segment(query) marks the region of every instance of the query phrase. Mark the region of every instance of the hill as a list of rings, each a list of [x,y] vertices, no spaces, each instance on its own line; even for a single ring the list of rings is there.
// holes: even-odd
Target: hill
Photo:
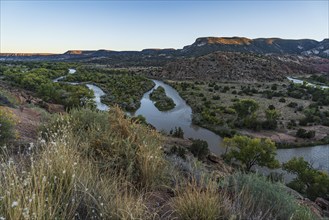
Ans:
[[[217,51],[234,52],[256,53],[265,54],[296,54],[300,55],[303,54],[308,55],[329,56],[328,52],[325,52],[327,48],[327,44],[325,47],[325,40],[321,42],[309,39],[293,40],[288,39],[272,38],[262,38],[252,39],[237,37],[231,37],[233,38],[225,37],[219,37],[221,38],[213,37],[206,37],[202,38],[199,38],[191,45],[183,47],[182,53],[189,55],[202,55]],[[310,51],[318,49],[318,53],[308,53],[305,51]]]
[[[281,80],[292,75],[301,75],[310,74],[318,72],[325,72],[329,71],[329,59],[301,57],[289,55],[284,56],[272,55],[263,55],[252,53],[230,52],[214,52],[200,57],[180,59],[165,65],[161,71],[156,72],[153,76],[158,78],[177,79],[181,80],[188,79],[199,79],[221,81],[239,81],[243,80],[254,81],[262,81]]]

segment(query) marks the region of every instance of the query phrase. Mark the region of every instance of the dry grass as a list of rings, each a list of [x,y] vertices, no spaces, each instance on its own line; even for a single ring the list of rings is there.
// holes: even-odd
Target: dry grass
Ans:
[[[148,130],[123,118],[118,118],[118,124],[112,123],[108,128],[108,132],[99,129],[104,124],[112,121],[97,120],[103,124],[94,121],[86,123],[82,129],[77,129],[86,113],[82,110],[73,113],[69,116],[58,116],[50,125],[45,139],[41,139],[38,144],[31,146],[27,154],[18,156],[14,160],[8,156],[2,156],[0,178],[0,217],[7,219],[72,219],[77,217],[81,219],[97,218],[114,219],[144,219],[153,216],[148,212],[145,202],[145,194],[147,189],[157,186],[161,181],[165,164],[160,147],[161,142],[156,138],[155,133]],[[102,139],[100,145],[111,143],[113,144],[96,148],[95,142],[100,132],[111,138]],[[114,164],[106,169],[100,165],[107,163]],[[119,157],[128,152],[131,154],[123,158]],[[126,136],[122,138],[122,131],[127,131]],[[115,162],[124,159],[123,163],[115,164]],[[112,131],[111,126],[121,128]],[[96,164],[96,155],[101,155]],[[103,147],[113,147],[106,151]],[[118,108],[115,114],[121,114]],[[131,131],[138,128],[138,132]],[[139,175],[135,178],[136,171]]]
[[[223,200],[218,193],[217,188],[213,183],[208,183],[206,187],[201,187],[194,181],[189,184],[183,189],[177,189],[177,196],[175,196],[171,202],[174,211],[179,218],[180,219],[193,219],[197,220],[218,219],[220,218],[222,214],[221,212],[223,208],[224,204],[223,205]]]
[[[57,142],[51,142],[37,147],[45,148],[39,153],[34,153],[32,148],[28,156],[23,159],[15,161],[9,158],[5,158],[2,162],[2,167],[0,179],[1,184],[0,189],[0,194],[2,197],[0,204],[1,215],[4,215],[6,219],[53,219],[56,217],[71,219],[74,215],[77,204],[72,200],[77,197],[77,186],[79,178],[82,174],[81,165],[78,165],[79,159],[75,149],[67,147],[69,143],[63,140],[57,140]]]

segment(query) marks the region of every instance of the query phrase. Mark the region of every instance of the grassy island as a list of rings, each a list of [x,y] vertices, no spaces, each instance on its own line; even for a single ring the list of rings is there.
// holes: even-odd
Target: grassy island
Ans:
[[[174,102],[171,98],[167,96],[163,87],[160,86],[154,90],[153,91],[150,95],[150,99],[155,102],[155,106],[161,111],[166,111],[170,110],[174,108],[176,104]]]

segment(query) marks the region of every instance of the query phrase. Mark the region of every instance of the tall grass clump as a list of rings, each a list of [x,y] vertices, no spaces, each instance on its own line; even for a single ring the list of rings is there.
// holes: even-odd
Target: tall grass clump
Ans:
[[[281,183],[268,181],[265,177],[254,174],[235,173],[235,174],[225,178],[222,184],[221,189],[232,196],[232,201],[231,206],[228,210],[231,216],[235,216],[238,219],[294,219],[298,220],[307,219],[314,219],[314,217],[308,208],[297,203],[294,197],[288,194],[286,187]]]
[[[176,196],[172,199],[171,204],[174,214],[180,219],[196,219],[200,220],[215,219],[219,219],[223,216],[221,212],[224,205],[224,199],[220,197],[218,193],[218,189],[217,185],[212,182],[204,183],[202,184],[206,184],[205,187],[200,186],[196,181],[192,181],[185,186],[180,188],[176,190]]]
[[[0,193],[1,197],[0,206],[0,216],[4,216],[5,219],[52,219],[56,218],[73,219],[78,202],[77,178],[82,173],[79,163],[79,157],[75,149],[68,147],[70,143],[66,141],[56,138],[55,141],[38,145],[38,147],[43,148],[40,153],[34,153],[31,147],[28,155],[23,155],[18,159],[3,157],[1,163],[0,184]]]

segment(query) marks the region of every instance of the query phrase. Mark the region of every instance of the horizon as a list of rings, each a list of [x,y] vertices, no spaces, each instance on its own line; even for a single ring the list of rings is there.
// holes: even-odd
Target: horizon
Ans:
[[[109,51],[121,52],[132,51],[137,51],[139,52],[145,50],[159,50],[170,49],[179,50],[183,48],[184,46],[188,46],[186,45],[181,46],[183,47],[177,48],[170,47],[166,48],[144,48],[140,50],[114,50],[105,48],[85,49],[68,49],[62,52],[55,53],[47,52],[0,52],[0,54],[13,54],[17,53],[28,54],[41,54],[50,55],[63,54],[70,51],[98,51],[102,50]],[[314,40],[318,42],[320,42],[329,38],[325,38],[321,40],[317,40],[308,38],[294,39],[286,39],[278,37],[270,37],[265,39],[274,39],[293,40]],[[198,37],[201,38],[237,38],[235,37],[242,38],[247,38],[245,37],[240,37],[236,36],[228,37],[219,37],[221,36],[216,37],[212,36],[207,36],[209,37]],[[252,40],[258,39],[262,39],[264,37],[258,37],[256,38],[248,38]],[[195,42],[195,41],[189,44],[190,45]]]
[[[0,53],[43,53],[60,54],[70,50],[98,50],[102,49],[117,51],[140,51],[144,49],[164,49],[169,48],[180,49],[193,43],[199,37],[244,37],[252,39],[261,38],[304,39],[311,39],[321,41],[327,38],[329,34],[328,27],[329,13],[327,9],[329,5],[329,1],[268,1],[264,2],[254,1],[194,1],[190,2],[180,1],[176,2],[172,1],[126,1],[122,2],[112,1],[72,1],[58,2],[50,1],[46,2],[34,1],[14,1],[0,0],[1,16]]]

